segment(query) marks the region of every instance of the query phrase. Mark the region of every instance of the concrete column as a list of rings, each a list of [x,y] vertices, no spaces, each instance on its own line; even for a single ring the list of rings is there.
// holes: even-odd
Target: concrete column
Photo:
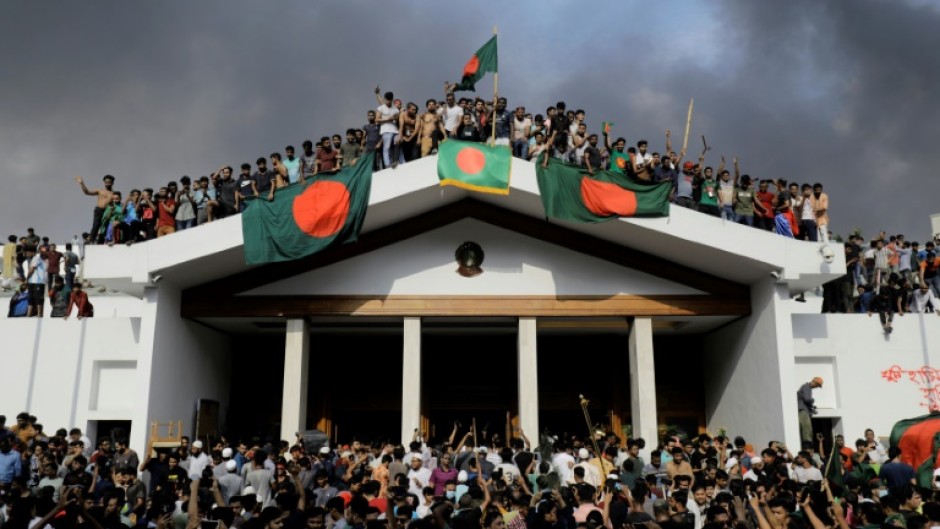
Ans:
[[[537,323],[535,317],[520,317],[518,321],[517,355],[518,361],[518,401],[519,423],[527,437],[534,443],[538,444],[539,428],[537,342]]]
[[[632,429],[634,438],[642,437],[646,442],[648,448],[643,455],[647,462],[649,458],[648,449],[657,445],[658,428],[656,401],[655,373],[652,324],[651,318],[634,318],[630,327],[629,340],[629,362],[631,386]]]
[[[407,446],[412,440],[415,429],[420,428],[421,422],[421,317],[404,317],[403,340],[402,393],[402,403],[401,422],[402,426],[401,435],[403,445]]]
[[[310,341],[308,328],[305,319],[288,319],[286,330],[283,392],[280,439],[292,442],[296,439],[295,433],[306,429],[309,363],[309,349]]]

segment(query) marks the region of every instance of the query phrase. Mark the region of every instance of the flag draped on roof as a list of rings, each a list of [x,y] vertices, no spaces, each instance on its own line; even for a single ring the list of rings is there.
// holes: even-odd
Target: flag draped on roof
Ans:
[[[368,153],[361,157],[355,165],[342,169],[335,174],[319,175],[316,181],[306,186],[292,185],[277,191],[272,202],[257,198],[242,214],[242,227],[246,265],[298,259],[318,252],[334,244],[354,242],[357,238],[366,214],[371,186],[374,153]]]
[[[469,91],[475,91],[475,83],[481,79],[486,72],[498,72],[497,44],[497,37],[494,35],[491,39],[486,42],[470,59],[465,65],[461,81],[455,85],[454,90]]]
[[[558,160],[550,159],[544,168],[541,159],[536,163],[538,185],[546,216],[576,222],[596,223],[619,217],[652,217],[669,216],[669,195],[672,185],[668,182],[649,184],[637,183],[624,175],[606,171],[596,171],[592,176],[583,167],[566,164]]]
[[[511,152],[507,146],[491,146],[479,143],[449,139],[440,143],[438,157],[438,175],[442,186],[449,185],[480,192],[505,195],[509,193],[511,170]]]

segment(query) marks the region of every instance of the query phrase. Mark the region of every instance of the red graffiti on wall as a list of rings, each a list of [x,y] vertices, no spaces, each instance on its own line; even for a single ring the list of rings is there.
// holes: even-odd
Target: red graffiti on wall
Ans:
[[[931,411],[940,411],[940,369],[924,366],[918,369],[908,370],[904,369],[897,365],[894,365],[881,373],[882,377],[889,382],[898,382],[906,375],[911,382],[919,385],[924,400],[919,405],[927,408]]]

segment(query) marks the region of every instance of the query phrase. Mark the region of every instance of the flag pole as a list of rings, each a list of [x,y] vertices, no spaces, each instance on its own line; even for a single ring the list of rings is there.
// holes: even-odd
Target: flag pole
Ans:
[[[494,82],[494,93],[493,110],[492,131],[492,135],[493,143],[495,146],[496,136],[496,111],[498,95],[498,71],[495,71],[493,76]],[[494,25],[493,30],[494,37],[498,36],[497,35],[497,27]]]
[[[682,150],[684,153],[687,149],[688,138],[689,136],[694,104],[694,98],[690,98],[690,104],[688,108],[687,119],[684,137],[683,142]]]

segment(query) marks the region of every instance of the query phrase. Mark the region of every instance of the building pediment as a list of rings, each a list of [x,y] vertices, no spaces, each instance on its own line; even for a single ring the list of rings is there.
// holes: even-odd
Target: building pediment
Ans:
[[[577,296],[646,295],[693,295],[706,293],[689,286],[570,249],[473,218],[467,218],[384,247],[243,292],[239,296],[276,296],[373,295],[396,296],[414,295],[447,296],[513,296],[530,295]],[[467,278],[459,273],[454,251],[465,241],[473,241],[482,247],[485,258],[479,275]]]
[[[188,317],[288,317],[300,315],[408,315],[441,316],[461,314],[578,316],[588,314],[623,315],[743,315],[749,313],[748,287],[630,248],[579,233],[567,228],[471,199],[466,199],[362,235],[356,243],[336,246],[302,259],[265,265],[183,291],[182,314]],[[468,239],[481,245],[486,255],[480,275],[470,278],[458,274],[453,251]]]

